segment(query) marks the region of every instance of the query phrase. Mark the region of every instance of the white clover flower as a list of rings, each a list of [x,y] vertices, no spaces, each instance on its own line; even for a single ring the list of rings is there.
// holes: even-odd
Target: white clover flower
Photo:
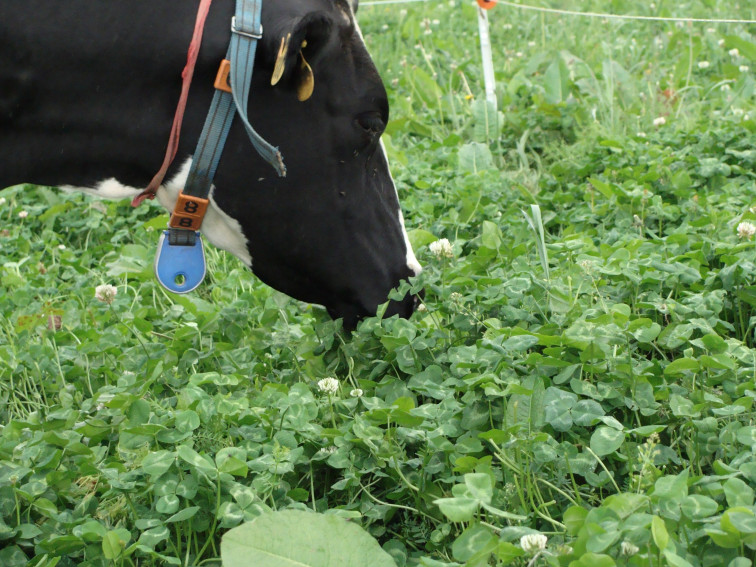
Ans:
[[[338,450],[338,447],[337,447],[333,445],[319,449],[319,453],[327,455],[330,455],[334,453]]]
[[[739,71],[743,73],[747,73],[749,70],[750,69],[748,65],[740,65],[739,67]]]
[[[107,284],[103,284],[96,287],[95,292],[95,298],[100,301],[108,304],[112,304],[117,293],[117,287]]]
[[[723,39],[719,39],[717,43],[719,47],[723,47],[725,43],[725,40]]]
[[[641,131],[636,133],[636,136],[641,138],[645,138],[647,137],[646,133]]]
[[[417,306],[416,311],[419,312],[427,312],[427,308],[425,304],[423,303],[421,303],[421,304]]]
[[[7,201],[5,197],[0,197],[0,206],[3,205],[5,205]]]
[[[402,17],[406,16],[408,12],[407,9],[401,9],[399,13],[400,17]]]
[[[529,47],[534,47],[536,46],[536,42],[534,41],[529,41],[528,44]]]
[[[523,551],[530,553],[540,552],[546,548],[548,537],[542,534],[528,534],[520,537],[520,545]]]
[[[744,239],[751,239],[756,233],[756,225],[750,222],[745,221],[738,224],[737,229],[737,233],[739,238]]]
[[[666,118],[662,116],[658,117],[653,120],[653,125],[657,127],[666,124]]]
[[[735,58],[740,56],[739,51],[737,48],[734,48],[729,50],[729,55]]]
[[[438,258],[443,258],[441,257],[449,258],[453,258],[453,251],[452,246],[448,239],[442,238],[430,244],[429,247],[430,251]]]
[[[727,91],[731,90],[731,88],[729,84],[723,84],[720,88],[721,91]]]
[[[58,249],[61,250],[65,250],[66,248],[67,247],[63,244],[59,244],[61,245],[58,245]]]
[[[20,212],[19,211],[18,216],[19,218],[23,219],[29,216],[29,212],[24,210]]]
[[[364,394],[363,390],[359,388],[355,388],[350,391],[350,396],[353,397],[360,397]]]
[[[699,61],[697,64],[698,68],[702,69],[706,69],[709,68],[710,64],[710,62],[708,61]]]
[[[319,390],[324,393],[332,394],[338,392],[339,388],[339,381],[335,378],[331,377],[327,377],[318,381],[317,385]]]
[[[623,541],[621,545],[621,554],[626,556],[630,556],[634,555],[639,552],[639,548],[635,545],[627,541]]]

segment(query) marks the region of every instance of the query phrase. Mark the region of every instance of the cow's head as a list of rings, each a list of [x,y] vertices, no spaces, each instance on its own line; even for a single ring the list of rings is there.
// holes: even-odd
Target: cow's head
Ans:
[[[375,313],[376,307],[387,300],[390,290],[421,270],[409,243],[381,137],[390,116],[386,91],[364,44],[352,10],[356,3],[345,0],[270,0],[263,4],[264,37],[258,50],[250,107],[250,122],[272,144],[280,147],[288,171],[285,178],[278,178],[272,168],[252,153],[248,142],[227,145],[217,176],[215,199],[224,211],[239,221],[247,239],[254,271],[264,282],[300,300],[325,305],[332,317],[343,317],[347,327],[353,327],[360,318]],[[391,302],[386,315],[410,316],[414,308],[415,297]],[[241,187],[231,181],[237,177],[228,154],[242,165],[248,185]]]

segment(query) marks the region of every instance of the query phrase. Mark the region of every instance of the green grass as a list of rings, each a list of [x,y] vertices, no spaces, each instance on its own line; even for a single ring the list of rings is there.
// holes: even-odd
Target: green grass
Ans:
[[[499,97],[498,115],[484,103],[475,11],[465,3],[435,2],[361,8],[361,27],[391,95],[392,118],[385,137],[410,232],[425,271],[413,285],[427,289],[425,308],[410,320],[369,318],[348,338],[318,309],[296,302],[262,285],[234,258],[210,249],[208,283],[186,298],[161,291],[150,272],[158,228],[166,223],[158,207],[98,202],[41,188],[15,187],[0,194],[0,424],[0,565],[218,565],[222,533],[269,510],[302,509],[341,515],[361,524],[399,565],[750,566],[756,549],[756,429],[753,404],[756,397],[756,251],[753,239],[737,234],[740,222],[756,223],[756,47],[754,26],[625,22],[545,16],[498,7],[490,12]],[[609,5],[617,13],[754,18],[754,8],[731,1],[656,2],[655,7],[617,0]],[[453,258],[435,258],[427,245],[443,237],[453,243]],[[523,550],[521,537],[537,532],[549,538],[544,550]],[[94,299],[99,284],[114,284],[119,290],[111,306]],[[339,390],[329,394],[317,386],[327,376],[339,380]],[[608,10],[607,2],[588,2],[579,9]]]

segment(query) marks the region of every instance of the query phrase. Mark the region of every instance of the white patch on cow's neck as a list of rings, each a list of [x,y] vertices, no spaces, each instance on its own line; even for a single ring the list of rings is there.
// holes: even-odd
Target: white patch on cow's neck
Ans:
[[[220,209],[213,199],[214,186],[210,194],[210,206],[207,210],[201,229],[202,233],[210,243],[219,248],[230,252],[251,268],[252,260],[247,247],[247,240],[239,223]],[[68,191],[80,191],[97,197],[111,200],[130,199],[142,192],[143,190],[121,184],[114,177],[98,183],[92,188],[81,188],[62,185],[61,189]],[[160,186],[156,196],[161,205],[169,211],[173,210],[179,193],[183,190],[191,164],[191,157],[183,165],[180,170],[172,179]]]
[[[209,197],[210,203],[200,230],[210,243],[219,248],[230,252],[251,268],[252,260],[247,247],[248,241],[239,222],[228,215],[218,207],[213,198],[215,188],[213,185]],[[158,189],[157,198],[164,207],[170,211],[174,208],[178,195],[184,188],[191,164],[191,158],[186,161],[177,175]]]

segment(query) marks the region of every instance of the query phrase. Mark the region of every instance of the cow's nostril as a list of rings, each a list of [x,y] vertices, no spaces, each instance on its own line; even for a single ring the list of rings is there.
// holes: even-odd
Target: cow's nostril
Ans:
[[[355,122],[366,132],[374,136],[382,134],[385,129],[386,125],[380,113],[376,111],[372,111],[366,112],[360,114],[355,117]]]

